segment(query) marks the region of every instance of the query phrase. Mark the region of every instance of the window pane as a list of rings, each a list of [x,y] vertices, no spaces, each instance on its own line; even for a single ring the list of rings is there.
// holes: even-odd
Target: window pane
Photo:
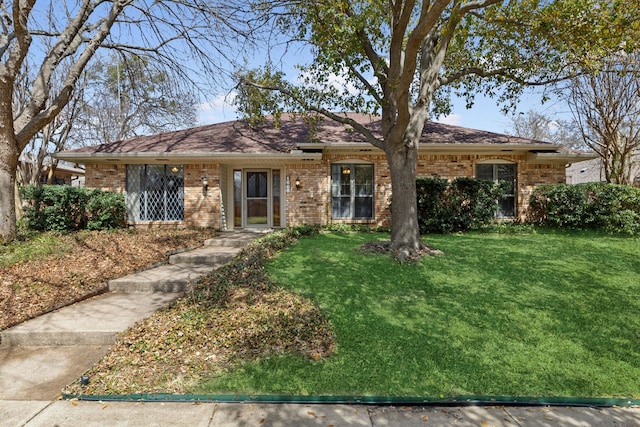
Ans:
[[[256,197],[263,198],[267,197],[267,174],[264,172],[247,172],[247,197]]]
[[[506,194],[515,194],[515,178],[516,180],[515,165],[513,164],[501,164],[497,165],[497,172],[498,182],[508,182],[509,186],[506,190]]]
[[[165,208],[165,201],[164,186],[165,182],[164,171],[164,165],[146,165],[145,184],[146,196],[144,206],[141,208],[142,212],[142,219],[150,221],[162,220],[164,218]]]
[[[166,214],[164,218],[166,220],[182,220],[184,216],[184,190],[183,167],[179,165],[166,165]]]
[[[493,166],[495,165],[491,164],[479,164],[477,165],[476,166],[476,176],[478,179],[485,180],[494,180],[493,170],[494,170]]]
[[[144,165],[127,165],[126,174],[126,201],[128,220],[131,222],[136,222],[140,221],[140,202],[142,195],[142,188],[144,173]]]
[[[355,197],[355,218],[373,218],[373,197]]]
[[[332,197],[332,218],[350,218],[351,203],[350,197]]]
[[[515,208],[515,197],[511,196],[505,196],[498,201],[499,206],[498,217],[512,217],[516,215]]]
[[[335,163],[332,167],[331,182],[331,186],[332,196],[340,196],[341,184],[341,169],[340,165],[335,165]]]
[[[373,176],[372,172],[373,170],[372,165],[358,165],[354,167],[356,173],[355,178],[355,192],[356,196],[373,196]]]
[[[242,178],[242,170],[234,170],[233,174],[234,182],[234,226],[238,227],[242,226]]]
[[[502,196],[498,201],[498,209],[496,213],[496,217],[512,217],[516,215],[516,201],[515,197],[516,189],[516,164],[478,164],[476,167],[476,176],[478,179],[491,180],[500,183],[507,183],[506,188]]]
[[[281,225],[280,193],[281,193],[280,186],[280,170],[273,170],[272,173],[273,189],[272,216],[273,226],[278,227]]]

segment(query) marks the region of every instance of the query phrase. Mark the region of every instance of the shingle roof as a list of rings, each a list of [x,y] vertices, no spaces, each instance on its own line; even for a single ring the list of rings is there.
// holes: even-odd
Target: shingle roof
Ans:
[[[302,143],[319,142],[331,145],[366,144],[366,139],[350,127],[328,119],[321,120],[311,134],[309,125],[299,117],[294,119],[285,114],[278,129],[270,121],[253,129],[246,122],[236,121],[206,125],[177,131],[145,136],[67,151],[64,153],[83,154],[93,154],[170,153],[224,153],[269,154],[289,152]],[[422,142],[429,144],[501,144],[538,145],[547,143],[490,132],[432,122],[428,122],[424,129]],[[381,122],[379,117],[351,113],[347,115],[370,129],[381,138]],[[557,147],[549,143],[549,148],[553,150]]]

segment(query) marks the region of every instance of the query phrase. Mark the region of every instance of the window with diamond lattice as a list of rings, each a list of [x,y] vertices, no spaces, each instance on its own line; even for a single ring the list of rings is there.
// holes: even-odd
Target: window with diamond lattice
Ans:
[[[146,221],[182,221],[184,217],[184,177],[183,166],[179,165],[127,165],[127,206],[129,221],[133,222]]]

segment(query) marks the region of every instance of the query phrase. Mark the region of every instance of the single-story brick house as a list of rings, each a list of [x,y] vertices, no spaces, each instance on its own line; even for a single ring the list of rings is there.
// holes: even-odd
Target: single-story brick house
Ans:
[[[360,223],[388,226],[390,222],[391,187],[389,170],[384,153],[371,145],[358,133],[349,127],[327,119],[310,126],[300,118],[285,116],[278,128],[269,123],[252,128],[242,121],[220,123],[71,150],[58,154],[58,158],[86,165],[86,186],[127,194],[128,221],[133,225],[167,224],[181,226],[201,226],[222,229],[261,227],[282,227],[300,224],[326,224],[332,222]],[[429,122],[425,127],[419,150],[417,176],[436,176],[444,178],[471,177],[513,182],[512,191],[503,198],[499,215],[503,217],[521,217],[525,211],[528,196],[539,183],[565,183],[565,169],[568,164],[590,159],[590,155],[562,152],[558,145],[494,133]],[[379,133],[380,118],[352,113],[350,116]]]

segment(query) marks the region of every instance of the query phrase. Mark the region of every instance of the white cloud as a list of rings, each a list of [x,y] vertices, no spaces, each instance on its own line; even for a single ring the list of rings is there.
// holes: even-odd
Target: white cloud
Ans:
[[[211,100],[198,105],[198,123],[201,125],[235,120],[237,118],[236,113],[236,107],[232,103],[236,96],[236,92],[232,92],[225,95],[219,95]]]
[[[462,122],[462,116],[458,114],[454,113],[446,116],[442,116],[435,120],[435,122],[445,124],[451,125],[460,126]]]

